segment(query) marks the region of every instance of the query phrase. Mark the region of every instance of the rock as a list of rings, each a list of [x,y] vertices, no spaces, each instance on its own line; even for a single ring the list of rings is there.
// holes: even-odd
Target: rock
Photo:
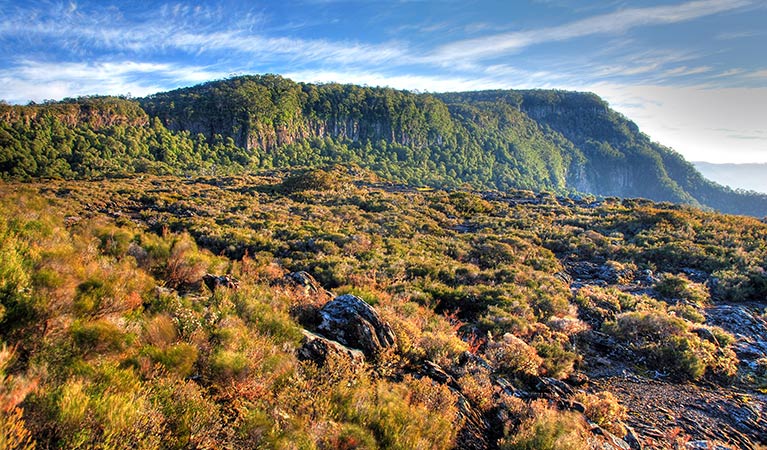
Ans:
[[[600,436],[604,439],[604,443],[603,448],[610,449],[631,450],[630,445],[622,439],[618,437],[606,430],[598,426],[594,426],[591,430],[593,435]]]
[[[473,366],[485,369],[491,372],[495,370],[494,369],[487,360],[473,353],[468,351],[464,351],[459,357],[459,365],[463,367]]]
[[[575,401],[568,401],[564,402],[561,402],[559,406],[563,409],[565,409],[585,414],[586,410],[586,406],[583,403]]]
[[[457,399],[458,412],[463,421],[463,427],[459,430],[456,442],[456,448],[470,450],[485,450],[490,448],[488,437],[490,433],[490,425],[480,412],[475,409],[471,404],[462,394],[458,393],[458,401]]]
[[[208,273],[204,275],[202,279],[205,284],[211,291],[215,291],[218,287],[223,287],[231,289],[238,289],[239,285],[239,281],[229,275],[223,275],[219,276]]]
[[[732,447],[728,447],[708,441],[702,440],[692,441],[686,443],[686,448],[690,450],[732,450]]]
[[[644,269],[635,279],[638,283],[648,285],[652,285],[660,280],[654,276],[653,272],[649,269]]]
[[[639,437],[634,429],[627,425],[623,425],[626,430],[626,434],[622,439],[629,445],[632,450],[643,450],[643,446]]]
[[[525,399],[529,399],[535,397],[530,393],[514,386],[512,382],[505,378],[499,376],[493,378],[493,383],[497,386],[506,394],[511,396],[520,398]]]
[[[758,314],[753,312],[747,305],[719,304],[706,309],[705,313],[708,324],[719,326],[732,334],[737,339],[731,347],[742,361],[753,361],[767,356],[767,321]],[[761,304],[758,309],[762,309],[767,305]]]
[[[632,272],[624,269],[618,270],[613,265],[607,264],[598,264],[594,262],[586,261],[580,261],[576,262],[570,262],[566,264],[566,273],[570,278],[571,282],[576,281],[585,284],[604,286],[617,283],[624,279],[631,277]],[[560,275],[558,278],[562,279]]]
[[[551,395],[553,397],[564,399],[568,398],[574,395],[573,389],[565,382],[553,378],[545,377],[538,377],[537,379],[536,390],[543,393]]]
[[[419,369],[418,373],[431,379],[441,384],[444,384],[454,389],[460,389],[457,381],[440,366],[434,362],[426,360],[424,361]]]
[[[708,279],[709,275],[705,272],[696,269],[690,268],[682,268],[681,270],[691,281],[699,283],[703,283]]]
[[[162,286],[155,286],[154,291],[155,295],[160,296],[168,296],[176,294],[176,290]]]
[[[338,357],[350,360],[355,365],[360,365],[364,364],[365,360],[364,354],[358,350],[351,349],[337,342],[325,338],[305,330],[303,330],[304,338],[301,346],[297,352],[297,357],[301,360],[309,360],[313,361],[322,367],[329,357]]]
[[[574,372],[568,376],[566,380],[569,384],[576,386],[583,386],[589,382],[589,377],[585,374],[581,372]]]
[[[299,271],[297,272],[293,272],[285,275],[284,279],[299,287],[303,289],[305,294],[307,295],[320,292],[322,289],[317,281],[308,273],[304,271]]]
[[[367,357],[373,357],[386,348],[397,346],[394,333],[389,324],[384,322],[373,308],[358,297],[348,294],[336,297],[320,309],[321,322],[317,328],[318,332],[324,336],[337,341],[343,345],[361,350]]]

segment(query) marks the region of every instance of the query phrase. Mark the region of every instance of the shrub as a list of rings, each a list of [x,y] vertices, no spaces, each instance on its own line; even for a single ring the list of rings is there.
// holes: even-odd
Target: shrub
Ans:
[[[669,312],[673,313],[682,318],[690,322],[699,324],[703,324],[706,319],[703,313],[701,313],[699,309],[694,306],[687,304],[679,304],[673,306],[669,308]]]
[[[145,338],[148,343],[155,346],[162,347],[172,343],[177,339],[178,333],[173,319],[168,314],[160,314],[156,316],[147,324],[145,332]]]
[[[500,373],[510,376],[538,376],[543,360],[538,354],[535,348],[529,345],[522,340],[508,333],[499,341],[488,342],[486,346],[485,355],[494,365]]]
[[[198,357],[198,347],[187,343],[179,343],[174,345],[163,348],[157,348],[151,347],[146,350],[152,360],[162,365],[165,369],[179,377],[184,378],[192,374],[196,362]]]
[[[35,442],[30,432],[27,428],[23,416],[24,410],[18,407],[25,397],[36,388],[37,383],[20,377],[7,375],[6,372],[14,357],[14,352],[3,343],[0,347],[0,449],[19,450],[30,450],[35,448]]]
[[[30,431],[26,428],[26,424],[23,418],[23,409],[15,407],[9,410],[4,409],[0,410],[0,449],[17,450],[33,450],[36,444],[32,437]]]
[[[448,449],[453,447],[459,426],[456,422],[457,418],[456,396],[446,386],[437,384],[426,378],[420,379],[406,378],[403,383],[394,384],[382,382],[377,384],[372,398],[366,397],[360,405],[357,420],[367,424],[373,431],[381,447],[401,450],[417,448]]]
[[[105,365],[98,369],[95,380],[73,379],[65,383],[57,392],[55,407],[62,448],[88,448],[97,447],[107,449],[147,449],[157,448],[164,439],[163,433],[164,419],[155,409],[132,370],[119,369],[112,365]]]
[[[199,283],[207,269],[210,261],[208,255],[199,251],[195,242],[189,235],[185,233],[174,237],[171,242],[169,255],[165,266],[163,270],[163,277],[167,285],[171,287],[177,287]]]
[[[77,314],[82,316],[94,313],[101,307],[105,299],[114,295],[112,286],[102,280],[96,279],[90,279],[77,286],[76,293],[74,300],[74,309]]]
[[[282,188],[286,191],[292,193],[310,190],[315,191],[338,191],[342,184],[333,174],[320,169],[316,169],[307,171],[303,173],[287,177],[282,183]]]
[[[528,417],[523,419],[517,431],[512,437],[503,439],[499,443],[499,448],[503,450],[577,450],[589,448],[586,436],[586,425],[580,415],[570,412],[560,412],[547,406],[543,400],[533,402]]]
[[[175,449],[190,448],[209,448],[218,447],[217,443],[218,435],[221,430],[221,413],[218,405],[205,396],[201,388],[192,381],[180,381],[176,379],[162,379],[152,388],[152,398],[158,405],[166,421],[171,434],[164,443],[164,447]]]
[[[29,289],[31,285],[29,251],[27,244],[5,227],[9,227],[4,218],[0,220],[0,311],[0,323],[4,332],[12,328],[22,326],[34,320],[37,314],[37,309],[34,303],[34,299],[29,295]]]
[[[661,296],[671,300],[685,300],[698,305],[702,305],[708,302],[710,298],[708,290],[704,285],[690,281],[686,276],[682,275],[663,274],[653,287]]]
[[[329,443],[327,448],[332,448],[340,450],[374,450],[378,448],[376,444],[375,436],[368,430],[357,425],[349,423],[346,423],[341,425]]]
[[[87,322],[77,321],[72,324],[71,331],[75,343],[83,352],[88,353],[92,352],[101,353],[119,350],[123,349],[126,342],[126,335],[117,325],[106,319],[99,319],[99,320]]]
[[[672,316],[660,311],[638,311],[621,314],[615,322],[605,323],[604,330],[633,345],[641,347],[649,343],[657,342],[666,340],[671,337],[686,332],[688,328],[687,324],[683,319]]]
[[[223,349],[219,349],[212,354],[208,363],[213,374],[220,379],[226,379],[241,376],[248,369],[249,365],[248,359],[244,353],[236,351]]]
[[[576,365],[581,361],[581,356],[574,352],[564,348],[564,344],[555,340],[544,340],[537,338],[533,343],[536,350],[542,361],[540,372],[543,375],[554,378],[561,379],[567,378],[575,369]]]
[[[112,256],[116,258],[120,258],[126,255],[134,238],[134,234],[127,230],[120,228],[105,228],[97,232],[98,237],[100,240],[100,249],[104,254]]]
[[[713,286],[713,290],[716,297],[721,300],[737,302],[752,301],[762,301],[767,295],[767,274],[763,268],[759,267],[751,267],[747,271],[729,270],[723,270],[713,273],[715,281]]]
[[[585,414],[588,419],[618,436],[624,436],[627,430],[619,423],[627,419],[627,408],[619,403],[617,398],[610,391],[603,391],[595,394],[579,393],[572,399],[581,403],[585,406]]]
[[[607,322],[603,329],[624,342],[645,356],[649,367],[661,371],[668,371],[674,376],[685,379],[700,380],[709,370],[712,375],[729,377],[735,374],[738,362],[737,358],[730,348],[720,347],[714,343],[702,339],[692,331],[691,325],[683,319],[660,311],[637,311],[620,315],[615,322]],[[705,334],[715,337],[717,332],[724,342],[728,344],[732,342],[724,331],[709,331]],[[712,338],[712,342],[719,338]]]

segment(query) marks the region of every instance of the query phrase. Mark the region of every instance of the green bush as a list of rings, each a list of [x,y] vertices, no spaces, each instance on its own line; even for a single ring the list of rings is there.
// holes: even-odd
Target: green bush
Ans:
[[[560,412],[550,408],[541,402],[537,402],[532,405],[532,410],[528,417],[523,420],[517,431],[512,437],[503,439],[499,444],[500,450],[577,450],[589,448],[586,436],[585,424],[581,416],[571,412]]]
[[[145,350],[153,360],[161,365],[168,371],[181,378],[185,378],[193,373],[195,364],[198,357],[198,347],[187,343],[179,343],[162,349],[151,347]]]
[[[708,290],[704,285],[690,281],[685,275],[679,275],[665,274],[654,284],[653,288],[662,296],[671,300],[683,300],[691,302],[697,305],[702,305],[708,302],[710,298]]]
[[[72,324],[71,331],[74,342],[79,349],[85,353],[101,353],[122,350],[126,344],[127,336],[117,325],[106,319],[100,319],[93,321],[76,321]]]
[[[699,380],[708,372],[715,376],[732,377],[737,370],[738,359],[727,345],[732,342],[723,331],[719,331],[725,344],[721,347],[712,342],[700,338],[697,334],[693,333],[692,324],[679,317],[673,316],[661,311],[637,311],[619,315],[616,321],[605,323],[603,329],[646,357],[649,368],[663,372],[667,371],[678,378],[695,380]],[[714,332],[710,330],[712,337]]]
[[[75,311],[78,315],[83,316],[95,313],[104,304],[106,300],[114,295],[113,288],[107,282],[97,279],[90,279],[77,286],[76,292],[73,305]]]

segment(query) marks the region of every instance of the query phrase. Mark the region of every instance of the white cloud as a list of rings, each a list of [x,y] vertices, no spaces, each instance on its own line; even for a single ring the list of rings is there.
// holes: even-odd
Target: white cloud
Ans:
[[[685,66],[681,66],[673,69],[668,70],[663,73],[664,76],[687,76],[700,74],[707,73],[713,70],[713,68],[709,66],[689,67]]]
[[[233,18],[231,23],[222,23],[225,12],[215,9],[203,9],[180,5],[170,6],[165,5],[155,18],[141,23],[128,23],[106,12],[92,13],[87,15],[76,12],[59,12],[55,18],[48,18],[44,20],[21,16],[11,17],[0,15],[0,36],[22,36],[26,39],[46,40],[50,44],[63,46],[69,51],[82,51],[91,52],[95,49],[114,51],[126,51],[144,54],[166,51],[181,50],[193,54],[209,52],[235,52],[245,54],[263,61],[273,60],[346,64],[379,64],[395,61],[403,63],[412,59],[401,42],[390,42],[379,44],[368,44],[350,40],[331,41],[322,39],[306,39],[290,37],[275,37],[256,31],[263,28],[264,17],[257,14],[245,14],[241,19]]]
[[[483,78],[474,78],[416,75],[386,75],[381,73],[361,71],[305,70],[284,73],[288,78],[298,81],[313,83],[323,83],[336,82],[372,86],[389,87],[397,89],[428,92],[449,92],[488,89],[492,86],[493,81]]]
[[[23,61],[14,67],[0,71],[0,95],[5,96],[4,100],[14,103],[24,103],[30,100],[37,101],[84,95],[125,95],[129,93],[136,96],[146,95],[167,89],[169,85],[174,86],[185,85],[224,77],[226,74],[203,67],[185,67],[169,64],[128,61],[96,63],[52,63],[33,61]],[[147,83],[146,79],[153,80]]]
[[[673,148],[692,161],[725,162],[767,162],[767,136],[764,132],[764,125],[767,121],[767,110],[763,109],[767,101],[767,88],[713,88],[709,86],[696,86],[678,87],[653,85],[635,86],[603,83],[588,87],[604,98],[616,109],[638,124],[643,131],[656,141]]]
[[[640,26],[669,24],[687,21],[736,9],[751,4],[753,0],[697,0],[677,5],[626,9],[576,21],[557,26],[525,31],[518,31],[459,41],[442,46],[429,58],[434,61],[447,63],[457,58],[465,58],[479,60],[519,51],[525,48],[542,43],[561,41],[598,34],[610,34],[621,33]]]

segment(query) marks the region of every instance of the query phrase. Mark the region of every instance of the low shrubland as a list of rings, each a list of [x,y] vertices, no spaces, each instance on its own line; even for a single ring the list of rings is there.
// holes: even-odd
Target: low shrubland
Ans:
[[[604,334],[633,355],[636,368],[680,380],[732,382],[740,369],[730,334],[707,323],[702,309],[713,302],[749,300],[764,288],[765,224],[685,208],[638,204],[610,200],[589,208],[569,205],[550,196],[533,206],[516,204],[512,193],[486,198],[474,192],[421,191],[357,182],[346,170],[332,169],[281,176],[183,179],[150,177],[139,181],[61,182],[54,184],[0,184],[0,376],[1,438],[7,447],[126,448],[452,448],[466,419],[458,409],[462,401],[489,417],[508,417],[497,438],[500,448],[584,448],[588,420],[620,435],[624,410],[608,391],[575,398],[585,406],[585,414],[563,411],[545,401],[523,402],[499,390],[498,378],[527,390],[541,379],[570,380],[588,365],[588,335]],[[296,359],[304,329],[317,325],[319,308],[331,298],[333,294],[352,293],[374,306],[396,334],[398,346],[360,366],[331,358],[322,367]],[[571,261],[597,261],[611,277],[610,285],[567,279]],[[317,291],[284,283],[284,274],[304,270],[317,279]],[[447,384],[422,375],[418,368],[428,361],[446,369],[456,379]],[[239,280],[237,288],[206,286],[204,274],[228,275]],[[684,230],[668,225],[671,218],[689,222]],[[637,282],[648,271],[661,276]]]

